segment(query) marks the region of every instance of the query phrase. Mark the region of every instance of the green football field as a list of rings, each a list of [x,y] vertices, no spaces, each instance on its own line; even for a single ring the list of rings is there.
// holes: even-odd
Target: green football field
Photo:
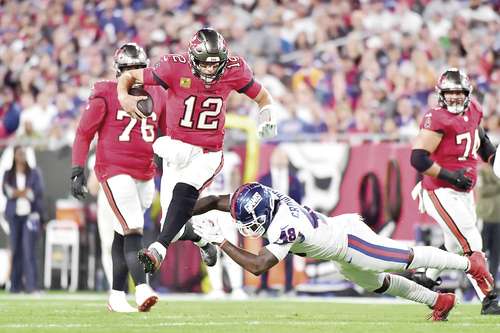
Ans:
[[[208,301],[196,298],[181,299],[168,297],[162,299],[159,304],[148,313],[119,314],[108,312],[105,306],[106,299],[104,294],[51,294],[36,297],[0,295],[0,332],[116,332],[120,333],[133,332],[249,332],[253,333],[260,332],[385,332],[423,332],[427,333],[438,332],[500,332],[500,318],[479,315],[480,305],[458,304],[451,313],[448,322],[432,322],[425,319],[430,311],[426,306],[399,302],[394,302],[390,299],[377,300],[361,299],[306,299],[298,298],[258,299],[247,301]]]

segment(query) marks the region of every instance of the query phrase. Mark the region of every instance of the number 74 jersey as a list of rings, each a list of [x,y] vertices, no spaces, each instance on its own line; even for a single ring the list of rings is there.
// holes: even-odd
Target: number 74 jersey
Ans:
[[[117,81],[98,81],[94,86],[86,108],[79,123],[73,147],[72,158],[73,165],[84,166],[92,140],[96,134],[98,135],[96,155],[95,171],[98,179],[101,182],[113,176],[120,174],[126,174],[138,180],[148,180],[154,177],[155,171],[152,145],[156,138],[159,129],[165,134],[166,93],[161,87],[147,86],[145,88],[153,100],[154,112],[145,119],[139,120],[133,119],[122,109],[117,97]]]
[[[187,53],[166,55],[153,67],[144,69],[144,85],[159,85],[167,90],[167,130],[166,135],[178,140],[213,151],[221,150],[223,144],[225,116],[228,97],[232,91],[245,94],[253,100],[261,90],[261,85],[254,80],[252,72],[244,60],[239,57],[230,56],[225,70],[222,76],[214,83],[207,85],[200,79],[193,75]]]
[[[420,128],[430,130],[442,134],[441,142],[430,157],[441,166],[449,170],[453,171],[464,168],[470,168],[466,175],[476,183],[478,158],[477,152],[480,145],[480,141],[478,130],[482,117],[482,108],[476,100],[472,100],[466,111],[461,115],[452,114],[445,109],[439,108],[435,108],[426,113],[421,121]],[[447,187],[454,188],[449,183],[442,180],[424,175],[423,183],[423,188],[427,190],[432,190],[443,187]]]

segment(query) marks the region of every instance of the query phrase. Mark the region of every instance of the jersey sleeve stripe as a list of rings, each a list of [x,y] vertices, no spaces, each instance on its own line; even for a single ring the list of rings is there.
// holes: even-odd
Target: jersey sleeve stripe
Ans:
[[[169,88],[168,84],[166,83],[153,71],[152,73],[154,78],[156,82],[166,90]]]
[[[236,91],[241,94],[241,93],[245,93],[254,83],[255,82],[253,78],[252,78],[250,82],[245,85],[245,86],[238,90]]]

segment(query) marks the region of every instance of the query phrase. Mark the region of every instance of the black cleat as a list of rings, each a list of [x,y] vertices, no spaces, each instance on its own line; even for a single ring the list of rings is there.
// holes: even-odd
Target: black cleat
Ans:
[[[481,314],[484,315],[500,315],[500,308],[498,304],[498,298],[496,294],[495,293],[491,293],[491,294],[485,297],[482,302]]]
[[[425,272],[415,272],[412,277],[411,275],[411,280],[424,287],[433,291],[435,291],[436,287],[440,286],[442,282],[442,280],[439,276],[435,281],[431,279],[425,275]]]
[[[143,249],[139,250],[137,256],[139,261],[144,267],[144,272],[152,274],[157,271],[160,267],[163,260],[162,256],[160,255],[156,249],[152,248],[153,249]]]
[[[217,258],[218,254],[217,249],[213,244],[209,243],[208,243],[204,246],[199,248],[201,257],[203,261],[207,266],[211,267],[215,265],[217,261]]]

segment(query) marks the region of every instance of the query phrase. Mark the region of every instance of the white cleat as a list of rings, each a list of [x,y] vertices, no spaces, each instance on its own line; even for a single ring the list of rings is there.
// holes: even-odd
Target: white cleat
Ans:
[[[230,298],[234,300],[247,300],[249,297],[247,293],[241,288],[239,288],[233,290],[230,295]]]
[[[138,312],[138,309],[131,306],[128,302],[124,291],[121,291],[111,290],[107,306],[108,310],[112,312],[127,313]]]
[[[226,293],[222,290],[213,290],[211,291],[205,295],[205,298],[211,300],[222,300],[226,298]]]
[[[141,284],[136,286],[136,301],[139,312],[147,312],[158,302],[159,298],[158,296],[148,284]]]

